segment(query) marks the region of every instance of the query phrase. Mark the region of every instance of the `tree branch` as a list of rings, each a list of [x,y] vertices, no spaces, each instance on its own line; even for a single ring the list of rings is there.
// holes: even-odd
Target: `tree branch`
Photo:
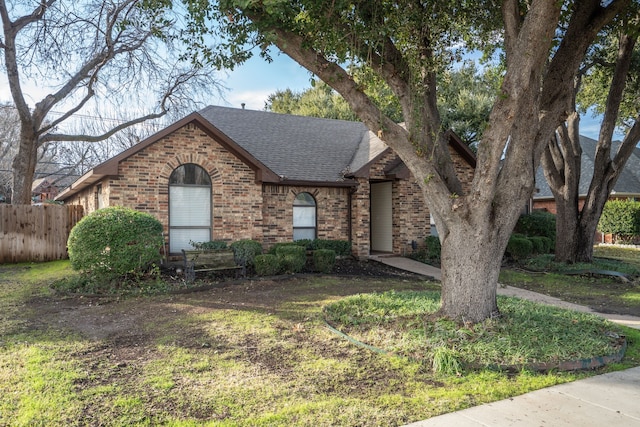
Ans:
[[[506,63],[509,64],[512,54],[516,48],[516,42],[520,29],[521,21],[520,23],[519,2],[516,0],[505,0],[502,5],[502,13],[505,31],[504,37],[505,47]]]
[[[52,142],[72,141],[93,142],[97,142],[105,140],[120,131],[131,126],[150,120],[162,117],[169,111],[164,110],[163,111],[146,115],[123,123],[100,135],[77,135],[55,134],[49,134],[41,136],[41,143]]]

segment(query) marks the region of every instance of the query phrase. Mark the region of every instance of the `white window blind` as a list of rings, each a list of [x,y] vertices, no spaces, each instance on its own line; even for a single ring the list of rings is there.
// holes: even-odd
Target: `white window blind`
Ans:
[[[211,201],[210,188],[200,187],[176,186],[170,186],[170,217],[171,227],[190,226],[195,227],[199,226],[210,227]]]

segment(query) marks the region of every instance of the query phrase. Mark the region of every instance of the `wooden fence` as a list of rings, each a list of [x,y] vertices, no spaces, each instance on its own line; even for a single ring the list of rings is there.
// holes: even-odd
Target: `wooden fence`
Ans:
[[[6,205],[0,204],[0,263],[11,263],[33,261],[48,261],[68,258],[66,245],[70,230],[83,217],[83,207],[76,205]]]

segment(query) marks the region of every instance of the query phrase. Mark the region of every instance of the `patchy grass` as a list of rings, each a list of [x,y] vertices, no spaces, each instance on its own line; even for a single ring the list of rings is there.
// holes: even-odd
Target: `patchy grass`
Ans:
[[[483,322],[479,324],[460,326],[453,322],[433,317],[439,307],[439,292],[400,292],[390,291],[381,294],[373,293],[349,297],[327,306],[325,312],[328,321],[337,325],[339,329],[364,343],[416,360],[438,371],[461,373],[463,367],[487,367],[510,366],[521,368],[541,363],[550,364],[613,354],[619,350],[618,336],[623,333],[620,327],[600,317],[593,315],[556,308],[514,298],[500,297],[498,301],[503,318]]]
[[[640,315],[640,250],[634,249],[609,246],[597,246],[594,251],[595,258],[593,264],[579,264],[569,265],[553,262],[553,258],[550,254],[530,259],[525,266],[526,270],[511,268],[502,269],[500,277],[500,283],[522,288],[549,295],[571,302],[587,306],[600,312],[636,315]],[[625,281],[613,276],[586,273],[582,274],[569,274],[573,272],[586,270],[608,270],[621,272],[630,275],[631,281]]]
[[[603,245],[603,246],[594,246],[594,256],[603,259],[608,259],[621,261],[629,265],[633,266],[640,271],[640,249],[632,247]]]
[[[588,376],[595,373],[535,373],[524,370],[510,373],[484,369],[453,375],[436,375],[420,361],[385,356],[356,346],[330,332],[324,324],[322,308],[355,294],[438,290],[434,284],[409,279],[312,277],[274,281],[250,280],[197,293],[119,298],[111,297],[63,296],[50,292],[49,283],[70,273],[65,264],[47,263],[28,266],[0,266],[0,302],[3,332],[0,338],[0,425],[72,425],[279,426],[357,426],[399,425]],[[629,335],[632,341],[622,368],[640,364],[639,335]],[[406,311],[417,313],[423,305],[418,301]],[[439,358],[443,366],[452,361],[445,352]]]

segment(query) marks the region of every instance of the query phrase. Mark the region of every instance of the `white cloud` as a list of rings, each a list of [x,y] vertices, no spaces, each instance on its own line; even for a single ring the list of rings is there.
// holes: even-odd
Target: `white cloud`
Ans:
[[[243,102],[246,109],[257,110],[263,110],[268,96],[277,91],[274,89],[257,89],[255,90],[234,90],[230,91],[225,95],[225,99],[220,101],[225,105],[236,108],[241,108]]]

